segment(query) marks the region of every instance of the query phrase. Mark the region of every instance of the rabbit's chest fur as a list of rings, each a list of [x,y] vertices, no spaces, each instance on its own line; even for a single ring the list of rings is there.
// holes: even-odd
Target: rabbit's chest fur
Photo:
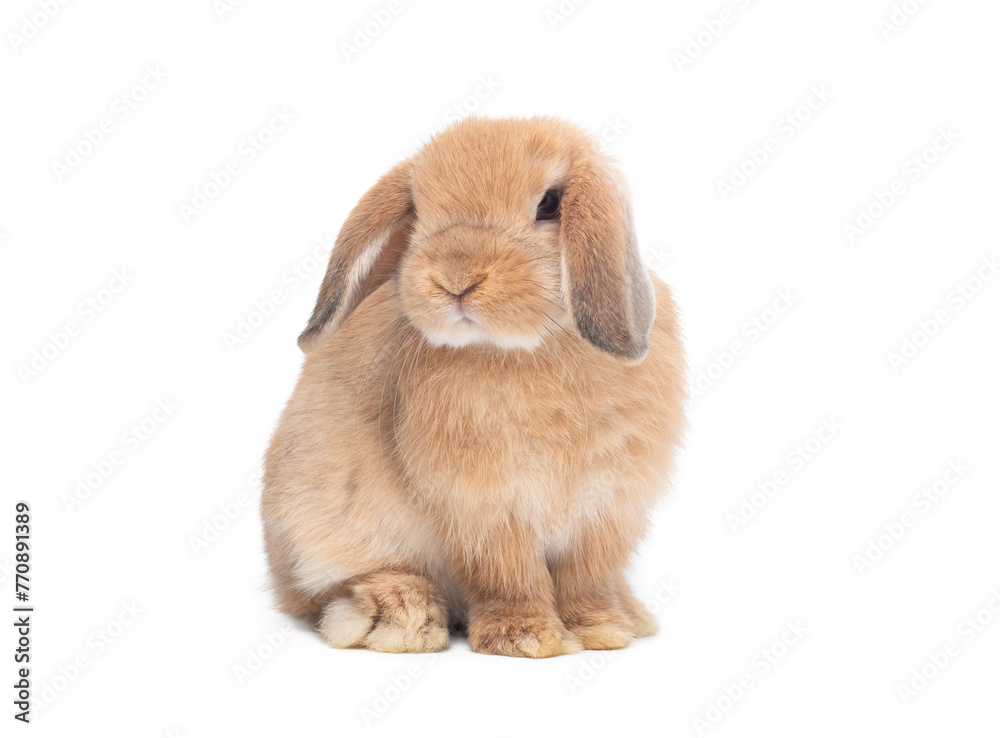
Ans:
[[[571,544],[588,522],[628,512],[636,498],[634,480],[647,467],[645,450],[634,434],[657,411],[642,399],[649,395],[642,372],[624,372],[619,366],[599,355],[587,359],[604,365],[580,367],[579,348],[573,361],[556,353],[504,355],[492,362],[444,351],[425,357],[425,369],[410,381],[403,380],[393,401],[393,441],[422,504],[430,504],[437,514],[452,517],[451,524],[486,530],[505,519],[514,519],[533,528],[545,553],[552,556]],[[621,382],[632,382],[632,388],[623,396]],[[609,392],[609,382],[619,386]]]

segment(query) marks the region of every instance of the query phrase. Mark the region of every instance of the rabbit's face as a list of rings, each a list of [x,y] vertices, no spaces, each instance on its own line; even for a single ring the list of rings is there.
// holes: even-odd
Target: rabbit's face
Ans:
[[[461,347],[476,343],[527,351],[570,330],[603,351],[625,361],[640,361],[646,352],[655,306],[652,285],[639,257],[626,190],[613,166],[582,130],[565,122],[546,118],[492,120],[471,117],[438,134],[417,154],[393,168],[364,195],[341,229],[309,324],[298,342],[308,352],[339,327],[358,305],[389,279],[393,280],[407,318],[432,344]]]
[[[565,167],[557,150],[544,150],[541,142],[494,135],[479,142],[446,137],[425,149],[415,163],[411,189],[416,217],[399,269],[399,289],[405,314],[432,344],[459,347],[479,343],[506,348],[533,349],[547,337],[573,327],[563,287],[560,240],[560,205]]]

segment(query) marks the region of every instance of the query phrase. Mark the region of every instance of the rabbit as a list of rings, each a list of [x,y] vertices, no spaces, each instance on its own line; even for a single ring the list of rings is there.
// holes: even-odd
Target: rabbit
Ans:
[[[648,511],[666,489],[684,429],[685,364],[672,292],[641,265],[628,195],[620,173],[587,133],[573,124],[554,118],[498,119],[471,117],[444,130],[383,176],[351,211],[335,243],[313,312],[297,343],[305,355],[301,374],[266,453],[262,507],[266,550],[277,608],[312,620],[329,646],[391,652],[433,652],[449,647],[450,629],[465,628],[470,648],[478,653],[540,658],[593,649],[618,649],[657,630],[655,619],[631,592],[624,572],[648,525]]]

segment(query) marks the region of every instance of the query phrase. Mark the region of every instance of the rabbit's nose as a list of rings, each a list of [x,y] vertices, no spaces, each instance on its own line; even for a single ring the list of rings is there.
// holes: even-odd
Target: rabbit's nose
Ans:
[[[485,277],[472,277],[459,283],[446,285],[439,283],[437,285],[441,291],[459,301],[473,292],[485,281]]]

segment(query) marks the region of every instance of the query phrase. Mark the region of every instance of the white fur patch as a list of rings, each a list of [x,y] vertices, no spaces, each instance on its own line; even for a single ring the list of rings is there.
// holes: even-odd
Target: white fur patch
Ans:
[[[347,283],[351,291],[355,290],[363,279],[367,276],[381,252],[388,243],[392,235],[392,231],[386,231],[366,245],[355,261],[348,274]]]
[[[360,645],[371,629],[373,624],[372,620],[358,612],[348,598],[338,598],[327,605],[319,625],[319,630],[323,638],[333,648],[352,648]]]
[[[444,329],[426,329],[422,330],[427,341],[434,346],[445,346],[453,348],[460,348],[471,345],[491,345],[505,349],[521,349],[530,351],[536,348],[541,342],[542,338],[539,334],[525,335],[495,335],[480,325],[472,325],[456,320],[454,324]]]

